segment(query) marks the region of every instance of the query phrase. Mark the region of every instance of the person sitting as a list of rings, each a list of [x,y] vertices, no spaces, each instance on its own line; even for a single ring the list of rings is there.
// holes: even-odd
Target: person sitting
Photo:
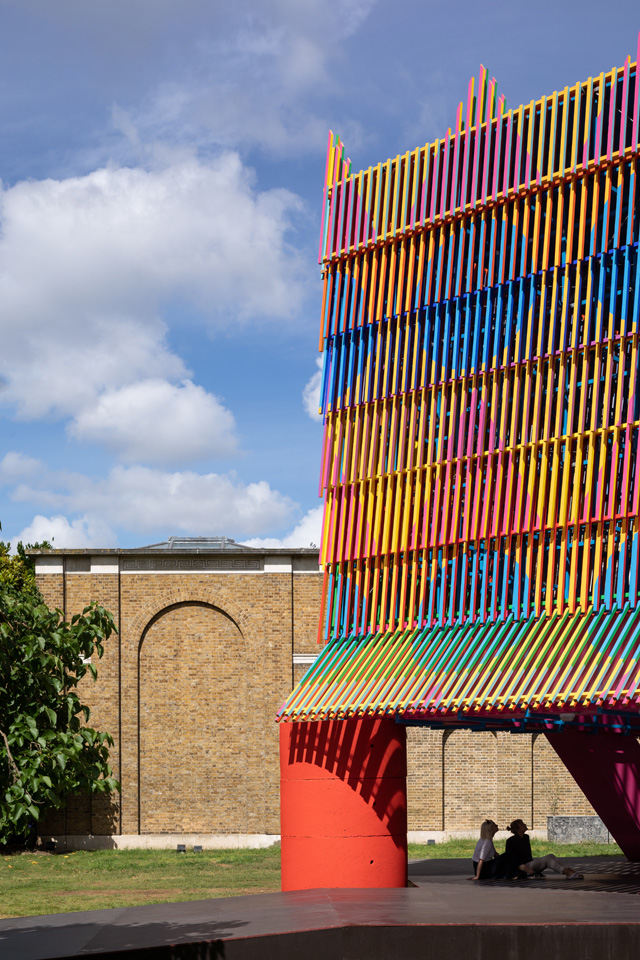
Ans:
[[[498,861],[498,855],[494,845],[493,839],[499,828],[495,822],[487,818],[481,825],[480,832],[480,837],[474,849],[473,858],[474,875],[472,880],[483,880],[493,878],[496,872]]]
[[[527,876],[541,875],[545,869],[550,869],[557,873],[561,873],[569,879],[583,879],[583,875],[572,868],[564,865],[552,854],[537,858],[533,858],[531,849],[530,838],[526,832],[528,828],[524,821],[520,819],[516,819],[509,825],[508,829],[513,835],[506,841],[505,854],[507,859],[512,868]],[[515,872],[513,876],[519,876]]]

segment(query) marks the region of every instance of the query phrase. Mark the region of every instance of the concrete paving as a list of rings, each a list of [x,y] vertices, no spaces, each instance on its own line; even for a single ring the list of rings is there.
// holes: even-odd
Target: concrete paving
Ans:
[[[224,956],[225,960],[334,960],[426,960],[496,959],[536,960],[574,956],[584,960],[636,960],[640,955],[640,864],[629,864],[622,858],[589,858],[567,861],[585,871],[585,881],[550,880],[492,883],[470,882],[470,863],[458,860],[424,861],[410,863],[410,879],[416,886],[407,889],[313,890],[165,904],[0,921],[0,960],[46,960],[93,956],[123,960],[154,958],[173,960],[207,960]]]

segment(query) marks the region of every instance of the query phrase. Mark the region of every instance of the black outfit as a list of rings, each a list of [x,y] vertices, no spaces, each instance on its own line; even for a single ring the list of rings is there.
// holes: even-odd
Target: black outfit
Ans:
[[[529,863],[533,858],[529,836],[525,833],[523,836],[513,835],[506,840],[505,853],[514,859],[517,865]]]
[[[487,861],[483,861],[480,873],[479,880],[485,880],[492,879],[495,877],[501,857],[499,856]],[[474,875],[476,874],[479,861],[472,861]]]
[[[530,862],[533,858],[529,836],[525,833],[523,836],[513,835],[507,839],[505,847],[504,859],[501,865],[501,876],[514,877],[519,874],[523,875],[519,869],[520,865]]]

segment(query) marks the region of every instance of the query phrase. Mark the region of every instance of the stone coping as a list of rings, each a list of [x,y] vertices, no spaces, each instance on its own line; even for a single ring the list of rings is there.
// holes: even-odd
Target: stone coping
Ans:
[[[280,835],[270,834],[224,834],[220,835],[204,834],[122,834],[120,835],[48,835],[42,838],[45,843],[52,840],[58,844],[58,850],[154,849],[176,849],[178,844],[184,844],[188,850],[195,845],[199,845],[208,850],[223,849],[264,849],[280,842]]]
[[[319,556],[319,548],[308,547],[286,548],[254,548],[243,548],[239,545],[237,550],[229,548],[222,549],[208,548],[200,548],[180,550],[153,549],[148,547],[136,548],[72,548],[30,549],[26,551],[29,556],[97,556],[158,555],[170,557],[190,556],[194,554],[204,554],[218,556],[245,556],[249,553],[255,555],[276,555],[285,556],[298,555]]]

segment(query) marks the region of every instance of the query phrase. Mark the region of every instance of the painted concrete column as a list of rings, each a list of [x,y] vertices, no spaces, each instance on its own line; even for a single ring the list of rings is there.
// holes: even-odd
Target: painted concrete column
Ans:
[[[545,733],[548,740],[629,860],[640,860],[640,746],[635,736],[610,733],[589,733],[572,730]]]
[[[388,718],[356,718],[358,719],[280,724],[282,890],[324,887],[403,887],[407,882],[406,745],[406,729]]]

